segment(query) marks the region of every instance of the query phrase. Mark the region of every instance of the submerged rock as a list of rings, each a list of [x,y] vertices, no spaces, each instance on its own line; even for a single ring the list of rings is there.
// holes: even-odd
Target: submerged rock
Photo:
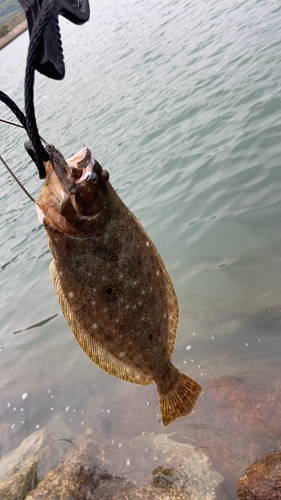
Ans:
[[[37,431],[21,442],[19,447],[5,455],[0,462],[0,496],[1,500],[24,500],[29,491],[37,485],[39,480],[38,471],[39,462],[50,455],[51,451],[49,440],[49,434],[47,429]]]
[[[103,464],[107,466],[107,470],[112,474],[125,477],[138,486],[142,486],[149,481],[160,485],[171,481],[178,492],[184,487],[189,493],[192,499],[197,500],[205,500],[214,498],[213,491],[223,477],[215,470],[204,452],[189,444],[181,443],[174,441],[165,434],[152,434],[143,435],[127,441],[123,440],[119,441],[117,436],[114,440],[107,440],[100,449],[98,456]],[[160,470],[165,470],[170,471],[169,476],[163,473],[159,475]]]
[[[227,377],[209,379],[205,386],[201,404],[189,418],[179,421],[173,438],[179,440],[190,439],[195,441],[200,446],[205,448],[207,454],[216,468],[221,472],[223,476],[232,481],[235,490],[237,482],[248,465],[263,456],[280,451],[281,445],[280,437],[281,427],[281,389],[260,384],[250,383],[242,377]]]
[[[237,492],[239,500],[281,500],[281,453],[267,456],[251,465],[245,472],[245,476],[239,481],[237,488]]]
[[[66,454],[64,459],[57,468],[49,473],[34,491],[27,496],[26,500],[47,500],[51,498],[58,500],[75,500],[79,499],[96,500],[119,500],[134,499],[151,500],[156,499],[215,500],[215,489],[222,479],[221,475],[213,469],[211,462],[201,450],[197,450],[191,445],[174,442],[165,434],[157,435],[151,434],[120,442],[118,438],[98,444],[96,432],[88,430],[86,434],[79,437],[73,446]]]

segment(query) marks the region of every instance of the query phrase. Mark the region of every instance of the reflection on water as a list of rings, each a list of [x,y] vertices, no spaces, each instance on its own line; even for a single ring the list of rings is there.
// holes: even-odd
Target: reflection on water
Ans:
[[[280,6],[273,2],[265,4],[257,1],[221,3],[217,0],[208,2],[158,1],[106,2],[92,4],[92,20],[81,28],[61,20],[67,74],[64,82],[53,82],[36,75],[36,107],[40,132],[68,158],[85,144],[110,173],[113,186],[139,219],[156,245],[172,278],[179,299],[181,317],[173,362],[203,386],[205,391],[192,416],[173,423],[166,431],[175,433],[174,439],[201,446],[224,477],[227,492],[235,499],[235,482],[251,460],[279,448],[280,425],[275,418],[280,409],[280,278],[280,168],[281,116],[279,47],[280,43]],[[109,377],[92,364],[77,344],[59,309],[49,276],[50,256],[44,231],[38,223],[34,208],[7,173],[1,169],[0,217],[0,279],[1,291],[0,318],[0,433],[1,453],[6,452],[39,427],[47,426],[62,438],[78,437],[87,428],[95,429],[101,442],[118,434],[127,439],[152,432],[162,433],[156,387],[136,387]],[[23,148],[23,131],[1,124],[1,154],[33,195],[38,196],[41,183]],[[2,88],[23,108],[23,80],[28,37],[26,33],[0,52]],[[4,105],[0,116],[12,118]],[[256,451],[255,457],[249,456],[246,446]]]
[[[28,330],[42,326],[46,324],[53,319],[59,315],[57,314],[54,315],[37,323],[28,327],[24,330],[20,330],[13,332],[13,335],[20,333],[24,331]]]

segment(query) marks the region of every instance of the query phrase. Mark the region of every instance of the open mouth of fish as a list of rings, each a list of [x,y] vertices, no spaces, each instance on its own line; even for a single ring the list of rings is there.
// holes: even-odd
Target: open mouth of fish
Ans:
[[[51,156],[50,161],[46,163],[46,179],[45,184],[36,202],[39,221],[52,226],[57,230],[72,235],[77,235],[81,233],[81,222],[86,221],[90,226],[93,221],[98,218],[100,213],[103,209],[102,205],[99,201],[100,196],[96,196],[96,203],[94,202],[97,191],[102,191],[102,185],[106,183],[109,178],[109,173],[101,168],[100,164],[93,158],[89,149],[85,147],[69,159],[65,160],[61,153],[52,146],[48,144],[47,148]],[[86,231],[83,226],[83,233]]]

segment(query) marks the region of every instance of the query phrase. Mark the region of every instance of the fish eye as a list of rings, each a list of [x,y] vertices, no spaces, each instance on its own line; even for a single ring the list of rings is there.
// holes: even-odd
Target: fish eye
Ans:
[[[91,180],[93,184],[96,184],[98,182],[98,178],[97,174],[93,173],[91,176]]]

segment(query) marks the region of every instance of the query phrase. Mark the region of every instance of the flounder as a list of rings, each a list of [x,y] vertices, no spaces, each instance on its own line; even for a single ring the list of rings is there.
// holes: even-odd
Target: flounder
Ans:
[[[170,278],[158,251],[133,213],[127,208],[109,182],[109,175],[92,156],[88,149],[84,148],[67,162],[62,155],[54,146],[48,145],[47,149],[51,158],[46,164],[46,179],[36,204],[47,234],[53,259],[50,265],[51,277],[61,309],[79,344],[93,362],[106,372],[122,380],[136,384],[149,385],[154,381],[158,389],[163,425],[167,426],[178,417],[190,414],[203,390],[197,383],[177,369],[171,362],[179,319],[178,301]]]

